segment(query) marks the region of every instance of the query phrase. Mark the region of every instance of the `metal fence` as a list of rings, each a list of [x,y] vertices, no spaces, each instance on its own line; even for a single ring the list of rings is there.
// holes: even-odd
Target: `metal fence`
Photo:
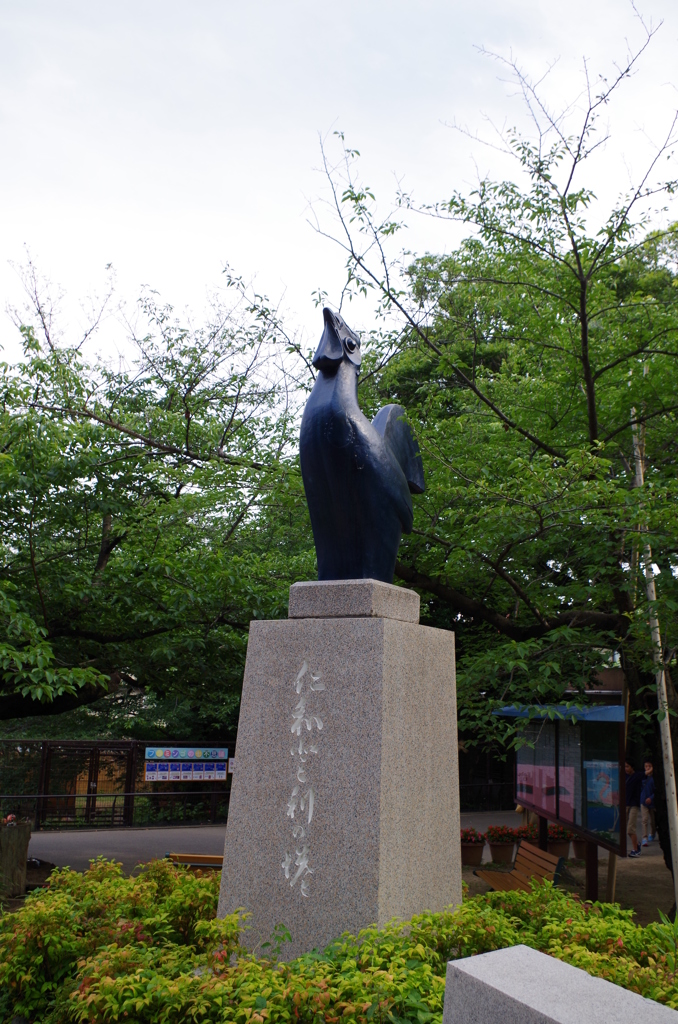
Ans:
[[[147,783],[144,778],[144,743],[137,741],[0,741],[0,809],[3,816],[12,813],[32,821],[34,830],[224,823],[227,819],[232,775],[223,782],[181,783]],[[472,756],[460,756],[460,805],[462,811],[497,811],[514,809],[513,764],[495,763]],[[234,752],[235,740],[221,742]]]
[[[100,795],[96,796],[65,794],[0,796],[0,808],[2,816],[12,813],[18,817],[31,819],[35,830],[57,830],[129,827],[134,826],[174,826],[186,824],[219,824],[227,821],[230,791],[225,790],[199,792],[159,792]]]
[[[460,784],[460,810],[463,812],[513,810],[515,806],[514,793],[514,782],[477,782],[477,783]]]
[[[140,741],[0,741],[0,809],[3,816],[12,813],[32,821],[34,830],[47,829],[108,828],[137,826],[224,823],[227,818],[232,775],[223,780],[199,782],[149,782],[144,775],[144,751],[147,743]],[[228,747],[233,757],[235,740],[204,745]]]

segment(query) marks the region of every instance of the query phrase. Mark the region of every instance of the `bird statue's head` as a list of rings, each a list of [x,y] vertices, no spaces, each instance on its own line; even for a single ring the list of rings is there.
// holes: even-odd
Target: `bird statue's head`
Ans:
[[[327,308],[323,308],[324,330],[317,350],[313,360],[313,366],[317,369],[330,374],[335,373],[344,358],[354,365],[357,371],[360,366],[361,360],[360,337],[348,327],[341,316]]]

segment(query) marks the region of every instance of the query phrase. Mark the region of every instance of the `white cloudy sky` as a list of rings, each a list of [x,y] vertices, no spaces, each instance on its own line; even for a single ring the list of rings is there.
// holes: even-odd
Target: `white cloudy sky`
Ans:
[[[555,103],[576,93],[583,55],[595,71],[611,72],[611,60],[624,57],[625,41],[641,38],[627,0],[472,0],[346,0],[342,3],[301,0],[0,0],[0,305],[19,301],[19,283],[9,261],[21,262],[26,245],[42,271],[66,290],[65,314],[75,324],[78,299],[103,285],[105,264],[115,265],[120,295],[133,301],[143,283],[155,288],[178,308],[200,309],[226,261],[277,300],[282,294],[291,318],[314,338],[320,321],[309,296],[316,287],[335,294],[341,280],[341,256],[307,225],[308,202],[323,194],[317,136],[340,128],[361,152],[364,175],[386,199],[398,178],[422,199],[439,198],[473,181],[475,158],[481,171],[501,171],[493,152],[480,149],[447,126],[452,120],[481,127],[484,116],[516,122],[521,110],[495,64],[478,53],[477,46],[515,55],[536,75],[552,58],[561,58],[549,87]],[[645,18],[665,22],[617,114],[615,156],[595,180],[599,190],[625,183],[626,165],[639,166],[678,103],[674,70],[678,39],[678,4],[673,0],[637,0]],[[413,224],[407,244],[419,250],[454,244],[455,238],[427,219]],[[0,314],[0,339],[12,353],[10,322]]]

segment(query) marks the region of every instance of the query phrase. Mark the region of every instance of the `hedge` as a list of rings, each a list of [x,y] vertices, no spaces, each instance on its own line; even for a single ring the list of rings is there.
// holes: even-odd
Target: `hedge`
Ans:
[[[236,915],[216,921],[219,874],[199,875],[165,861],[153,862],[136,877],[125,877],[119,865],[100,859],[82,874],[65,869],[52,874],[48,888],[32,893],[18,912],[0,917],[0,1020],[10,1022],[16,1015],[43,1024],[62,1022],[161,1024],[232,1022],[236,1024],[337,1024],[340,1018],[359,1024],[441,1024],[446,961],[520,943],[524,943],[674,1008],[678,1008],[678,928],[664,918],[644,928],[634,925],[631,912],[610,904],[587,904],[547,883],[528,892],[490,893],[465,900],[458,910],[418,915],[408,922],[392,922],[382,929],[367,928],[356,937],[344,934],[323,951],[313,951],[287,964],[275,959],[286,936],[282,927],[267,948],[248,955],[238,944],[242,925]]]

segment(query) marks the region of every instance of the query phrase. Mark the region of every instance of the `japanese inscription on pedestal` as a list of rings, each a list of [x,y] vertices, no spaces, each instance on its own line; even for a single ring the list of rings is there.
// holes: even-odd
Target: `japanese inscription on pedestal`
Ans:
[[[292,721],[290,728],[292,737],[291,755],[295,762],[295,772],[286,811],[290,826],[294,853],[286,851],[281,867],[285,878],[292,888],[298,887],[302,897],[309,897],[311,893],[310,878],[315,872],[311,864],[311,829],[317,797],[313,784],[312,760],[319,752],[320,733],[323,729],[323,721],[319,713],[317,694],[326,690],[320,674],[309,672],[308,663],[304,661],[293,685],[299,700],[291,713]]]

